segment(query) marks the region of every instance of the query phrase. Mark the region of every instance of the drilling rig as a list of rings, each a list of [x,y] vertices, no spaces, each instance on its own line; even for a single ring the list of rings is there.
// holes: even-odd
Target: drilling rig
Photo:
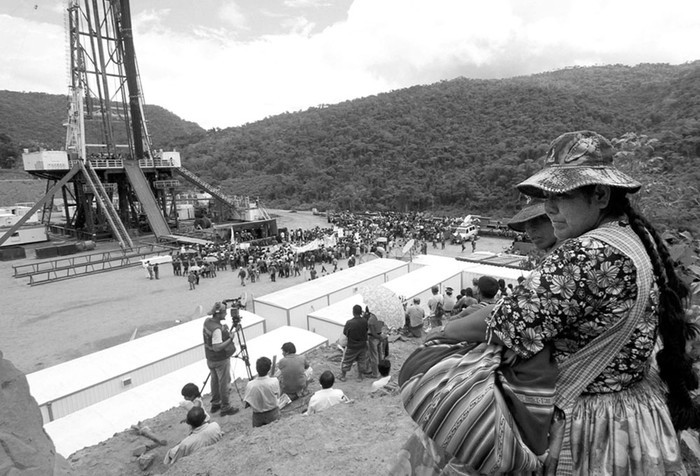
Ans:
[[[228,209],[228,217],[237,222],[248,222],[261,238],[277,234],[276,222],[258,203],[245,197],[230,196],[182,167],[179,151],[154,150],[144,113],[144,101],[135,50],[129,0],[69,0],[66,17],[69,48],[70,86],[65,149],[58,151],[26,151],[23,155],[24,170],[47,181],[45,194],[26,215],[27,219],[40,210],[43,223],[50,224],[56,195],[60,192],[62,199],[62,228],[78,239],[114,238],[122,249],[132,249],[135,230],[149,229],[157,240],[177,242],[178,214],[177,210],[179,179],[184,179],[191,186],[208,193],[223,208]],[[25,222],[20,219],[0,240],[0,245]]]

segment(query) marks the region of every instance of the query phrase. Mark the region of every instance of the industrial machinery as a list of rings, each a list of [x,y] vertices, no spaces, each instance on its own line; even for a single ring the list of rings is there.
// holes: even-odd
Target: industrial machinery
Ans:
[[[46,193],[26,216],[40,210],[43,223],[50,223],[54,208],[54,198],[60,192],[62,199],[61,226],[78,239],[96,239],[107,236],[117,240],[123,249],[132,249],[134,230],[149,229],[158,240],[178,241],[172,230],[178,223],[178,192],[181,178],[197,189],[206,192],[230,212],[228,217],[240,222],[253,222],[263,237],[277,234],[276,223],[258,203],[245,197],[230,197],[182,167],[179,151],[154,150],[144,114],[144,102],[132,31],[129,0],[70,0],[67,12],[67,23],[70,52],[70,101],[68,113],[65,151],[27,151],[23,154],[24,168],[30,174],[47,180]],[[22,225],[21,221],[0,238],[0,245]]]

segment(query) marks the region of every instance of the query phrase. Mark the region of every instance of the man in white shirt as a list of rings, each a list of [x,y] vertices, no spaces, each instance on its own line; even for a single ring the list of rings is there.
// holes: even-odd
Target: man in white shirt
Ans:
[[[340,403],[351,403],[352,401],[346,396],[342,390],[332,388],[335,378],[332,372],[327,370],[322,373],[318,380],[323,389],[316,391],[309,401],[308,410],[303,414],[307,415],[319,412]]]
[[[439,287],[434,285],[431,289],[432,295],[428,302],[428,307],[430,311],[430,327],[440,327],[442,324],[442,317],[444,313],[444,299],[443,295],[439,293]]]

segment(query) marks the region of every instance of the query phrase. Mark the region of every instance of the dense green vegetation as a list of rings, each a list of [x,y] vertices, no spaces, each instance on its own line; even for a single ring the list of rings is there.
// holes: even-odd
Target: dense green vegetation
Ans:
[[[29,93],[6,91],[0,91],[0,169],[9,167],[10,157],[14,157],[16,166],[21,165],[21,149],[42,147],[48,149],[60,149],[65,146],[66,130],[63,124],[67,121],[69,96],[40,93]],[[145,112],[154,148],[173,149],[196,141],[204,137],[204,130],[195,123],[182,120],[174,114],[159,106],[145,105]],[[96,130],[100,127],[96,120],[86,120],[86,130]]]
[[[540,167],[538,161],[553,138],[569,130],[592,129],[614,139],[629,133],[656,138],[651,151],[628,146],[627,165],[639,162],[636,172],[643,172],[641,162],[659,156],[664,158],[664,173],[678,190],[697,191],[700,175],[696,170],[700,146],[700,62],[677,66],[664,65],[614,66],[577,68],[503,80],[471,80],[462,78],[426,86],[419,86],[297,113],[280,115],[241,127],[209,132],[205,139],[185,149],[186,165],[198,174],[232,192],[260,196],[265,202],[281,207],[424,210],[453,214],[474,213],[509,216],[522,204],[513,186]],[[656,212],[664,221],[686,223],[700,220],[700,205],[689,193],[682,202],[675,200],[672,218]],[[675,190],[655,190],[653,186],[644,189],[656,202],[667,203],[662,194]]]
[[[700,61],[683,65],[645,64],[632,67],[620,65],[572,68],[530,76],[499,80],[473,80],[461,78],[272,117],[245,126],[220,130],[176,129],[177,121],[166,125],[150,109],[146,111],[152,130],[170,129],[169,145],[184,146],[184,164],[206,180],[233,194],[259,196],[266,205],[282,208],[425,210],[445,214],[461,215],[473,213],[510,217],[523,203],[513,186],[539,168],[539,161],[550,141],[563,132],[588,128],[615,139],[622,151],[621,165],[647,184],[638,201],[653,218],[674,226],[700,229],[700,172],[696,171],[700,153]],[[25,116],[21,135],[9,126],[1,105],[7,101],[0,95],[0,131],[16,142],[44,139],[42,133],[61,121],[63,116]],[[37,95],[36,102],[48,95]]]

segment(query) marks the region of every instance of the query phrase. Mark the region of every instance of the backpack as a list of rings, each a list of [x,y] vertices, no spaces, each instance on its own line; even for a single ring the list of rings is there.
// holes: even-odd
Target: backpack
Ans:
[[[442,318],[445,313],[444,309],[444,305],[442,301],[438,301],[435,308],[434,317],[437,318]]]

